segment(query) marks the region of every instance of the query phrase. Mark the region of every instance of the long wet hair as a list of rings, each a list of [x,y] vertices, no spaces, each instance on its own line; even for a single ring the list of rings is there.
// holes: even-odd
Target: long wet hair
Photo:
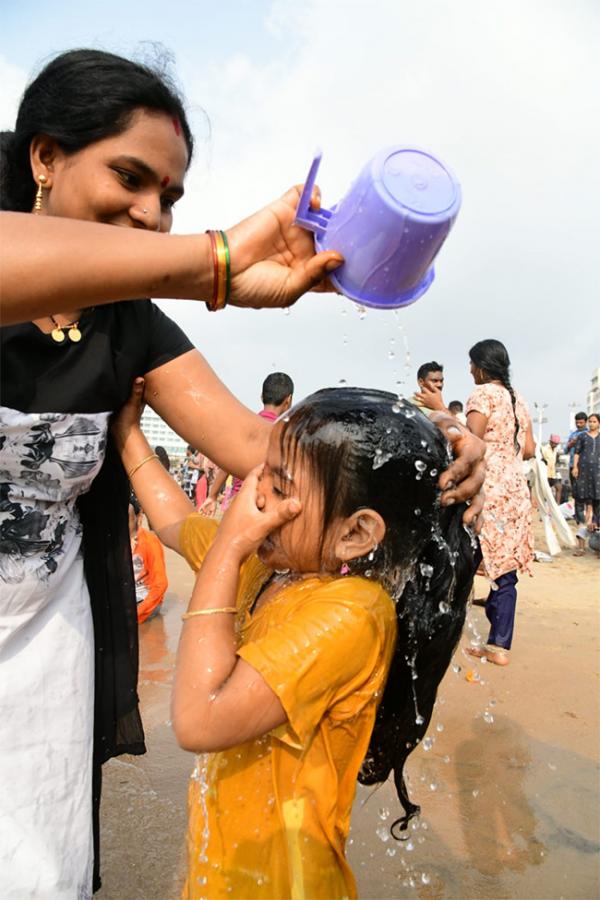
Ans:
[[[474,571],[474,540],[462,524],[463,505],[441,507],[438,477],[450,462],[449,448],[441,432],[415,406],[381,390],[344,387],[321,390],[295,406],[285,418],[281,436],[282,460],[291,469],[298,453],[320,485],[324,510],[322,543],[329,527],[338,517],[346,517],[362,507],[377,511],[387,525],[384,539],[374,552],[349,564],[350,574],[367,576],[382,583],[396,605],[397,643],[367,754],[358,778],[364,785],[383,782],[392,774],[405,815],[392,824],[392,835],[405,830],[411,817],[420,811],[409,799],[403,772],[407,757],[424,736],[430,721],[439,684],[448,666],[463,627]]]
[[[40,133],[54,138],[66,154],[72,154],[97,141],[120,134],[127,129],[135,112],[140,109],[166,113],[179,123],[188,149],[188,166],[193,154],[193,139],[182,100],[175,86],[164,72],[111,53],[90,49],[80,49],[64,52],[49,62],[25,90],[19,108],[14,131],[0,132],[0,208],[4,210],[31,212],[37,187],[32,176],[29,153],[32,139]]]
[[[516,455],[521,450],[518,442],[519,424],[516,408],[516,396],[510,380],[510,359],[506,347],[499,341],[495,339],[485,339],[475,344],[469,351],[469,356],[474,365],[490,378],[499,381],[506,389],[510,396],[513,412],[515,426],[514,431],[514,446]]]

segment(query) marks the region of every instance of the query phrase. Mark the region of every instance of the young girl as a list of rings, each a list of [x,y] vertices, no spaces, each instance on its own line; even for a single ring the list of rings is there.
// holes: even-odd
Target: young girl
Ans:
[[[187,897],[355,898],[356,886],[344,854],[357,778],[368,784],[385,780],[391,771],[407,815],[396,823],[403,827],[418,808],[409,802],[403,779],[403,762],[428,728],[437,688],[461,632],[473,571],[472,541],[461,522],[461,506],[439,506],[438,473],[449,464],[447,445],[437,429],[414,407],[385,392],[352,388],[325,389],[303,401],[273,427],[265,464],[253,471],[220,524],[191,512],[190,502],[156,462],[137,425],[141,380],[131,401],[115,423],[115,435],[134,488],[152,524],[166,544],[183,554],[198,575],[181,634],[172,709],[173,725],[180,745],[200,755],[190,786]]]

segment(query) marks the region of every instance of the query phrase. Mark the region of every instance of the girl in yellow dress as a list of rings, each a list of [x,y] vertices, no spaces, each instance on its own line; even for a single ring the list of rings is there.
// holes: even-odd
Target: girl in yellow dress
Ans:
[[[344,854],[357,778],[367,784],[385,780],[392,771],[405,814],[393,827],[402,829],[418,808],[408,800],[402,773],[405,759],[427,730],[437,690],[461,631],[473,570],[473,551],[460,506],[440,507],[438,477],[450,460],[446,443],[439,430],[411,405],[381,391],[352,388],[326,389],[301,402],[274,425],[265,463],[251,473],[220,525],[192,511],[191,504],[154,458],[137,423],[142,381],[137,381],[133,398],[115,424],[115,436],[138,498],[162,541],[183,555],[198,574],[180,638],[172,707],[173,726],[180,745],[198,755],[189,790],[188,874],[185,898],[356,898],[355,881]]]

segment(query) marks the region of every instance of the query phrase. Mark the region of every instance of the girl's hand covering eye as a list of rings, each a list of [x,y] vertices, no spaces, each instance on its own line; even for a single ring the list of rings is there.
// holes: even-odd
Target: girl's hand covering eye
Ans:
[[[111,424],[111,431],[119,449],[122,447],[131,431],[135,429],[139,429],[141,416],[144,408],[144,387],[145,383],[143,377],[138,377],[134,381],[130,395],[127,401],[121,409],[113,418]]]
[[[433,413],[429,418],[440,429],[453,448],[454,461],[440,477],[438,484],[443,493],[441,499],[442,506],[460,502],[471,501],[463,516],[464,523],[474,527],[477,533],[481,528],[482,522],[480,515],[483,509],[484,500],[483,487],[485,475],[485,464],[484,459],[486,447],[485,442],[474,435],[449,414]]]
[[[294,497],[282,501],[266,512],[264,496],[261,492],[260,481],[264,467],[263,463],[248,474],[239,493],[223,517],[213,546],[220,545],[229,553],[233,552],[241,563],[253,553],[257,551],[267,536],[297,516],[301,510],[301,501]]]

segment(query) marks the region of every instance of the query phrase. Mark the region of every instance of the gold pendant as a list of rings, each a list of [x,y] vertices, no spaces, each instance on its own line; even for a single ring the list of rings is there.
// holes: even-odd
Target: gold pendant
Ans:
[[[60,343],[64,341],[65,337],[64,333],[60,327],[55,327],[51,333],[52,339],[56,342]]]
[[[82,335],[77,325],[72,325],[69,329],[68,333],[69,339],[73,342],[80,342]]]

